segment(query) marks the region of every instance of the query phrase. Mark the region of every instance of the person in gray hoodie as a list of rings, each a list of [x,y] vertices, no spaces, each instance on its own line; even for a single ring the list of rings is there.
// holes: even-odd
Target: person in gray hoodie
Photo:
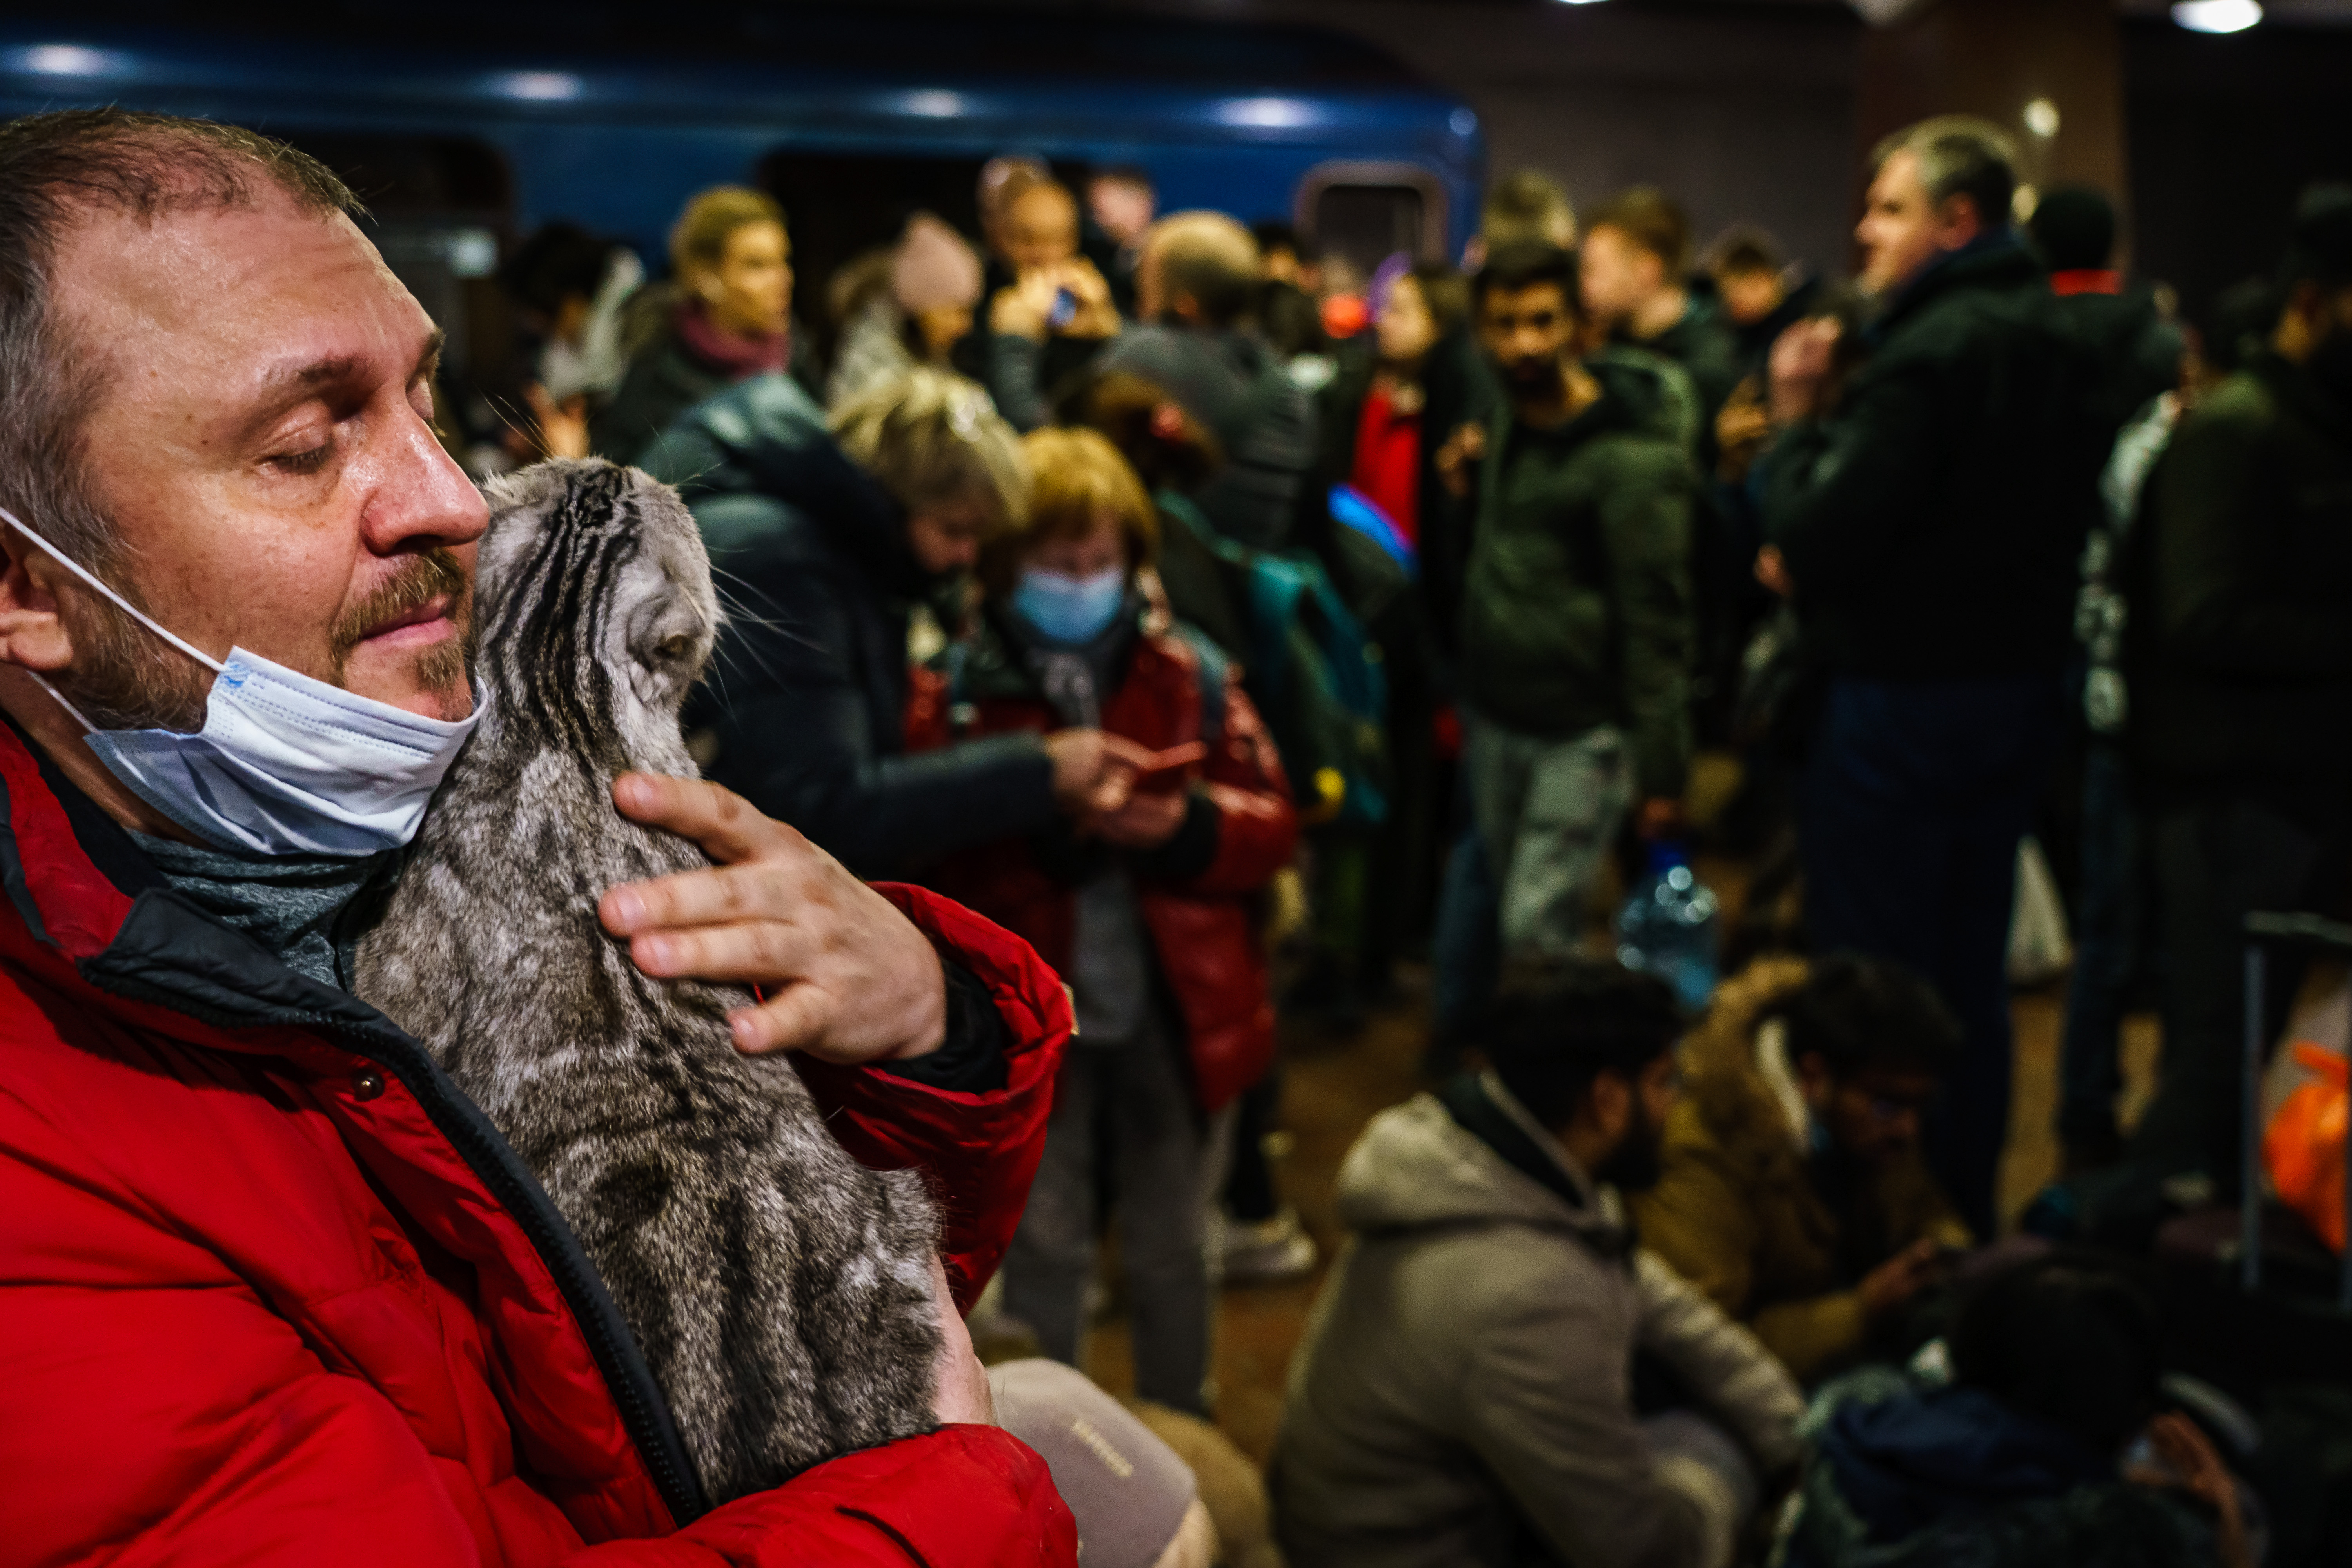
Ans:
[[[1375,1117],[1339,1173],[1341,1215],[1354,1235],[1325,1286],[1294,1369],[1270,1474],[1281,1546],[1293,1568],[1562,1564],[1571,1568],[1703,1568],[1726,1563],[1769,1478],[1792,1470],[1802,1405],[1797,1384],[1756,1340],[1635,1242],[1618,1189],[1655,1179],[1661,1127],[1675,1093],[1677,1009],[1664,983],[1614,964],[1579,963],[1513,983],[1481,1039],[1494,1066]],[[1636,1408],[1633,1366],[1640,1352],[1679,1392],[1674,1406],[1646,1415]]]

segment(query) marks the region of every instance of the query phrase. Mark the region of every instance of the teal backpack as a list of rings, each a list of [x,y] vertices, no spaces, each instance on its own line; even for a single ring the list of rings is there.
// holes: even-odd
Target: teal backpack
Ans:
[[[1244,621],[1244,682],[1275,739],[1304,823],[1379,824],[1387,817],[1389,787],[1385,733],[1387,684],[1379,651],[1325,571],[1311,556],[1255,550],[1219,536],[1192,501],[1164,490],[1154,498],[1160,512],[1215,559]]]

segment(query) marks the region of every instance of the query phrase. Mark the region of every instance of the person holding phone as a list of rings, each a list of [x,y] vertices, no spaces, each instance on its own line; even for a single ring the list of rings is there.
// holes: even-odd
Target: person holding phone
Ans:
[[[1042,1164],[1007,1261],[1005,1310],[1034,1329],[1046,1355],[1078,1365],[1104,1167],[1112,1178],[1133,1319],[1138,1394],[1204,1415],[1213,1294],[1203,1246],[1206,1207],[1223,1172],[1234,1098],[1265,1071],[1274,1052],[1273,1016],[1257,908],[1262,889],[1291,859],[1298,827],[1278,756],[1233,668],[1205,638],[1179,628],[1137,585],[1157,552],[1157,516],[1139,478],[1108,440],[1093,430],[1052,428],[1024,438],[1033,489],[1025,518],[982,547],[978,572],[985,600],[972,634],[950,655],[951,689],[934,733],[909,737],[914,747],[1083,726],[1151,752],[1118,804],[950,857],[929,882],[1029,941],[1072,986],[1079,1034],[1059,1073]]]
[[[1008,419],[1024,431],[1045,422],[1045,410],[1031,387],[1048,393],[1095,358],[1104,343],[1120,332],[1122,322],[1108,283],[1095,262],[1081,252],[1079,209],[1072,192],[1053,178],[1017,166],[1005,179],[991,234],[1001,273],[1009,269],[1011,281],[994,289],[989,306],[986,383]]]
[[[1800,1380],[1811,1384],[1872,1353],[1900,1354],[1914,1310],[1950,1282],[1972,1237],[1924,1159],[1920,1128],[1962,1046],[1959,1026],[1926,980],[1891,961],[1835,952],[1817,959],[1764,958],[1726,984],[1685,1047],[1685,1094],[1666,1122],[1659,1181],[1631,1199],[1643,1243],[1759,1338]]]

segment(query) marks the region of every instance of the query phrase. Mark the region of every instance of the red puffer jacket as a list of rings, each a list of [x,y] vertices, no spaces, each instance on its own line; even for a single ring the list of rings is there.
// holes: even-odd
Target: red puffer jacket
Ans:
[[[1255,895],[1291,860],[1298,826],[1278,755],[1233,668],[1219,660],[1206,678],[1220,683],[1222,716],[1204,726],[1202,653],[1177,634],[1148,631],[1139,636],[1118,689],[1103,706],[1101,728],[1157,751],[1205,741],[1209,755],[1194,769],[1192,816],[1163,856],[1131,857],[1142,917],[1185,1025],[1196,1096],[1204,1110],[1217,1110],[1259,1079],[1272,1061],[1276,1028]],[[1043,866],[1034,840],[1008,839],[950,858],[925,880],[1028,940],[1051,964],[1067,967],[1076,925],[1076,888]],[[984,620],[960,691],[972,713],[958,738],[1059,728],[1041,692],[998,628]],[[1153,862],[1190,843],[1213,849],[1173,879],[1156,879]],[[910,750],[946,740],[944,725],[923,723],[927,707],[910,708]]]
[[[831,1461],[777,1489],[707,1511],[660,1394],[576,1241],[507,1145],[409,1038],[350,995],[297,974],[171,892],[122,832],[0,726],[0,1563],[317,1564],[1070,1564],[1074,1528],[1038,1456],[997,1428],[964,1426]],[[1068,1017],[1062,990],[1026,946],[966,912],[913,889],[886,889],[994,994],[1014,1045],[1003,1091],[952,1094],[867,1068],[808,1070],[846,1146],[871,1164],[922,1164],[948,1197],[950,1268],[967,1300],[993,1268],[1026,1195]]]

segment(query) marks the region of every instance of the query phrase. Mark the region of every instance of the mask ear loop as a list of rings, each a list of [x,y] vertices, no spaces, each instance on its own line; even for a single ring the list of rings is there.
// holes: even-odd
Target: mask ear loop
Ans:
[[[167,629],[124,599],[118,592],[52,545],[5,507],[0,507],[0,520],[16,528],[45,552],[139,623],[183,652],[219,674],[226,667]],[[48,681],[36,671],[25,671],[90,734],[100,731]]]

